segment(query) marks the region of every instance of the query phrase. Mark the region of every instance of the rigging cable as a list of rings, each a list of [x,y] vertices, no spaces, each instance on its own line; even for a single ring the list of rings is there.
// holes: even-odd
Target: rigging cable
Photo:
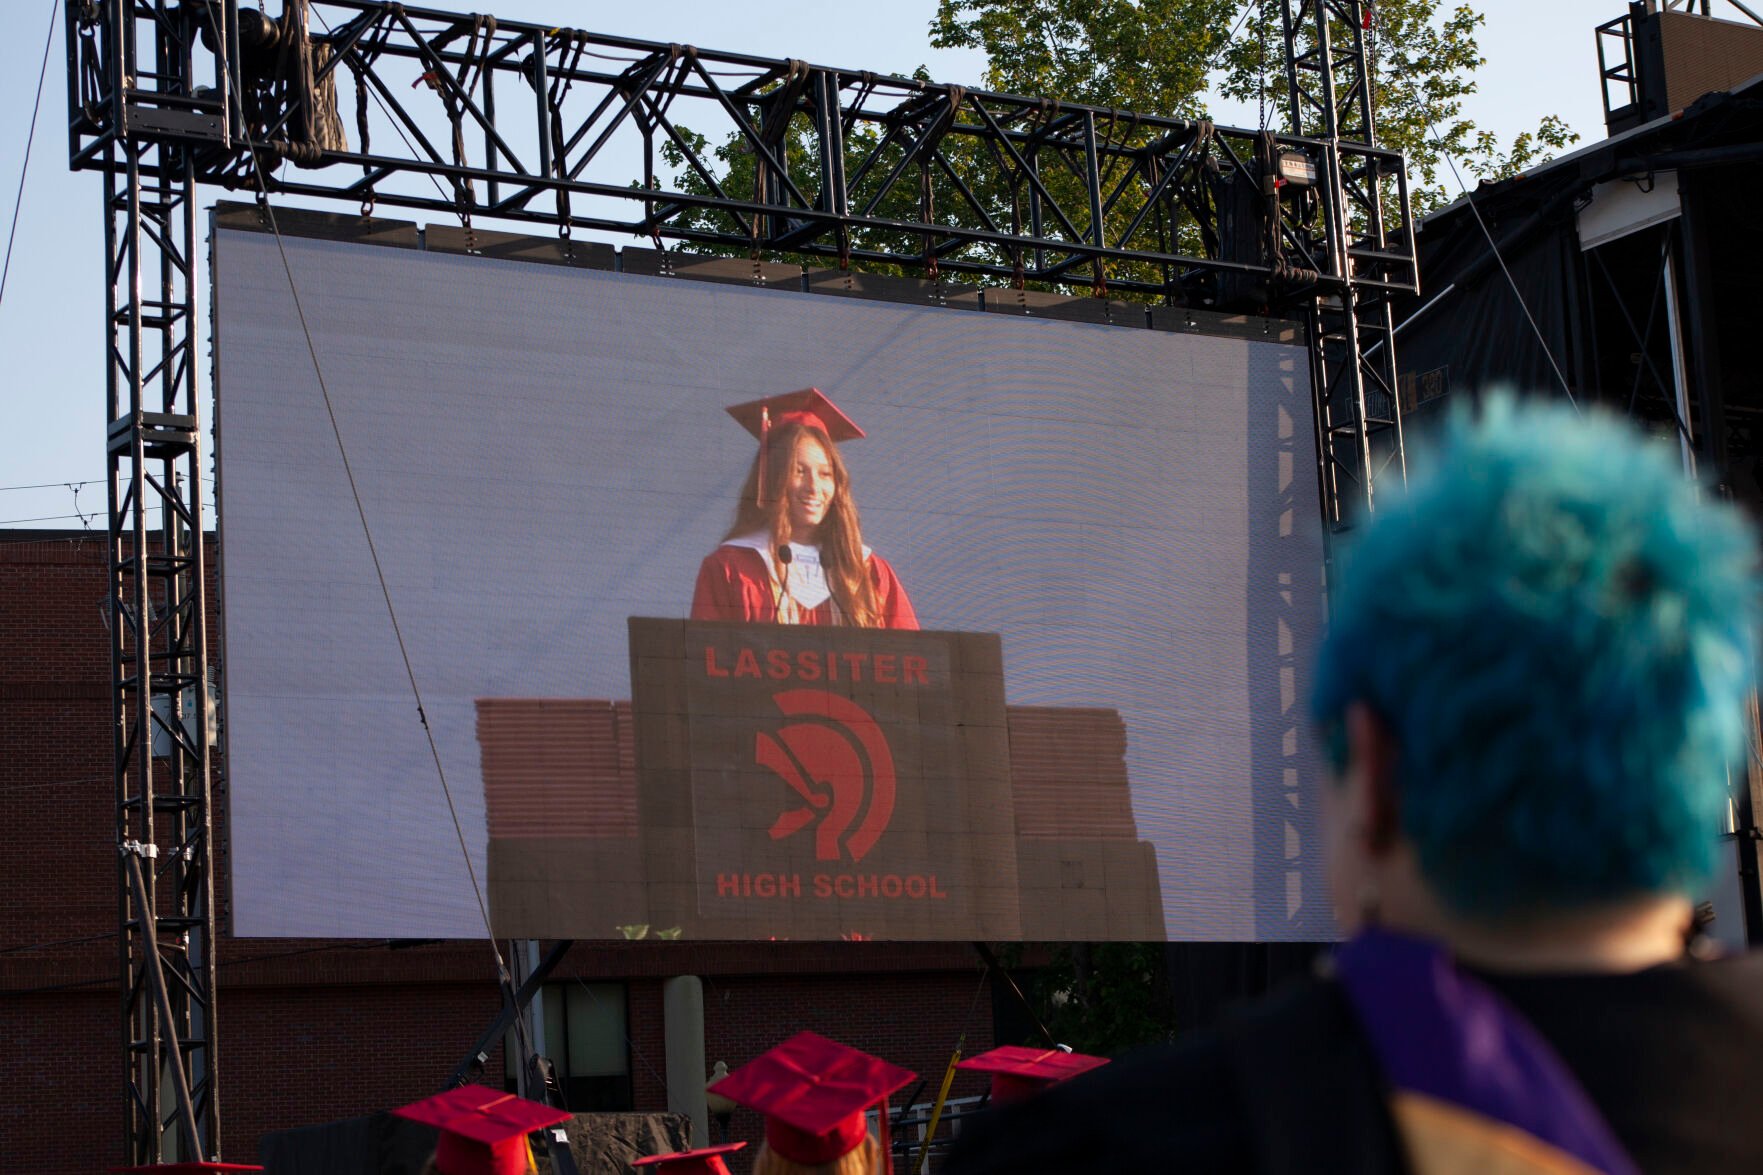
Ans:
[[[63,515],[40,516],[7,520],[0,520],[0,526],[10,526],[33,522],[79,519],[86,523],[89,530],[89,521],[95,514],[72,513]],[[148,506],[148,510],[160,509],[160,506]]]
[[[75,482],[65,481],[60,481],[52,483],[42,483],[26,485],[0,486],[0,492],[28,490],[67,488],[71,489],[77,486],[83,486],[101,483],[103,479],[89,479]]]
[[[47,64],[52,46],[59,0],[51,0],[49,28],[45,43],[22,163],[19,182],[3,265],[0,265],[0,305],[4,300],[4,294],[22,205],[22,201],[46,73]]]
[[[276,244],[291,296],[367,546],[408,681],[417,705],[418,718],[431,754],[501,983],[510,991],[514,989],[505,960],[495,939],[484,896],[471,858],[432,727],[429,722],[420,689],[365,510],[300,295],[268,193],[256,144],[251,140],[232,62],[220,61],[228,81],[227,89],[235,102],[260,202]],[[216,46],[226,46],[218,28],[214,28]],[[207,13],[213,28],[213,11]]]
[[[414,158],[418,153],[414,144],[405,132],[402,125],[394,115],[377,89],[367,85],[358,73],[355,80],[359,89],[370,93],[389,123],[403,142],[410,155]],[[432,172],[423,172],[442,199],[449,199],[448,195]],[[311,9],[311,15],[317,17],[327,34],[334,37],[334,31],[318,9]],[[368,208],[372,207],[372,189],[370,185]],[[365,126],[365,121],[358,118],[358,126]],[[367,149],[365,141],[361,148],[365,155]],[[352,48],[350,56],[358,56]],[[259,176],[259,186],[261,187],[261,176]]]
[[[1429,119],[1427,129],[1439,151],[1457,181],[1470,210],[1536,338],[1571,406],[1578,413],[1580,408],[1546,338],[1543,334],[1474,199],[1463,180],[1455,162],[1433,123]]]

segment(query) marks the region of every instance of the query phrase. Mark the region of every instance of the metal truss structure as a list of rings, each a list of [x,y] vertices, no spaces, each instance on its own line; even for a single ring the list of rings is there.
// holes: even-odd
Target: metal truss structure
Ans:
[[[119,845],[151,866],[136,887],[125,861],[119,891],[132,1162],[211,1156],[219,1142],[214,1077],[212,857],[199,428],[194,357],[195,199],[200,185],[372,209],[383,204],[484,223],[623,233],[712,251],[906,269],[927,277],[1041,283],[1241,312],[1305,315],[1310,327],[1322,499],[1331,525],[1370,508],[1379,479],[1403,468],[1389,299],[1418,289],[1402,156],[1375,145],[1362,0],[1249,0],[1282,11],[1292,125],[1282,134],[1033,98],[368,0],[287,0],[279,18],[224,0],[91,0],[67,5],[71,166],[105,174],[108,274],[110,519]]]
[[[190,92],[193,45],[159,33],[123,4],[94,8],[68,4],[69,90],[77,143],[81,122],[117,128],[88,142],[83,165],[103,172],[106,287],[109,628],[112,649],[122,1025],[126,1046],[127,1160],[132,1163],[207,1156],[217,1141],[213,1021],[215,970],[202,496],[195,340],[195,164],[188,144],[129,132],[132,89]]]
[[[1400,157],[1364,149],[1375,142],[1374,72],[1368,48],[1371,10],[1369,0],[1282,0],[1289,125],[1293,133],[1307,132],[1324,144],[1326,181],[1320,185],[1326,246],[1339,285],[1306,299],[1316,426],[1325,513],[1336,526],[1349,521],[1355,506],[1370,510],[1383,479],[1405,480],[1405,458],[1398,400],[1393,295],[1418,290],[1418,282],[1399,289],[1376,279],[1389,271],[1416,275],[1405,171]],[[1394,208],[1396,225],[1386,223]]]

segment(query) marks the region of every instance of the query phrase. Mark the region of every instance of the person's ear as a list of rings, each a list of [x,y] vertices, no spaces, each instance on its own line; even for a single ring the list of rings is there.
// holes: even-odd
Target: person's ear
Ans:
[[[1400,800],[1395,780],[1398,749],[1395,739],[1386,723],[1364,702],[1354,702],[1347,707],[1344,718],[1347,753],[1347,768],[1345,775],[1351,786],[1363,789],[1359,805],[1364,824],[1365,845],[1372,856],[1379,856],[1388,851],[1398,837],[1400,828]]]

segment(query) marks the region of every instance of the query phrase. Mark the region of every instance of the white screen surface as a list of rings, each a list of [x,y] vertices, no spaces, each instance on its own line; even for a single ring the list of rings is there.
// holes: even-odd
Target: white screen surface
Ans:
[[[793,388],[820,387],[869,434],[842,446],[867,543],[899,573],[924,628],[1000,634],[1010,705],[1111,708],[1122,717],[1137,834],[1155,845],[1166,933],[1173,939],[1320,939],[1332,933],[1315,856],[1313,790],[1321,769],[1302,721],[1309,655],[1320,629],[1322,556],[1305,351],[1292,345],[898,304],[289,237],[284,244],[403,640],[479,884],[485,876],[485,810],[473,704],[483,697],[622,699],[630,695],[627,617],[686,617],[699,562],[722,541],[756,445],[723,408]],[[221,228],[215,242],[217,385],[233,930],[244,936],[475,937],[484,926],[274,238]]]

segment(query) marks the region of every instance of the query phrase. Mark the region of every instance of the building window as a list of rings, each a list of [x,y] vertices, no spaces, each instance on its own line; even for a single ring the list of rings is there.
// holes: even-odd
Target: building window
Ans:
[[[541,991],[544,1038],[543,1054],[554,1063],[568,1109],[572,1111],[628,1111],[634,1107],[630,1074],[626,989],[623,983],[588,983],[572,981],[545,985]],[[512,1032],[505,1039],[505,1090],[517,1090],[518,1049]]]

